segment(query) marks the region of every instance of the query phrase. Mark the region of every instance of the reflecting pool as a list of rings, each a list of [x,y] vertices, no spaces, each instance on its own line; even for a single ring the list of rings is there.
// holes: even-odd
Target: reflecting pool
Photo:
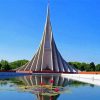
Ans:
[[[100,96],[100,87],[95,85],[81,82],[72,80],[72,79],[62,77],[59,75],[27,75],[25,76],[18,76],[14,77],[6,76],[0,76],[0,100],[99,100]]]

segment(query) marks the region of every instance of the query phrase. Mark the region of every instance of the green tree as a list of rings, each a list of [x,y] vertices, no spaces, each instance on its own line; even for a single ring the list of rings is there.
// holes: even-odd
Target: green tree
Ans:
[[[92,61],[90,64],[84,62],[80,63],[82,62],[69,62],[70,65],[74,65],[73,66],[81,71],[95,71],[95,65]]]
[[[94,62],[91,62],[90,65],[90,71],[95,71],[95,66]]]
[[[4,60],[1,60],[1,66],[2,64],[1,70],[6,70],[6,71],[11,69],[11,68],[8,61]]]
[[[97,68],[94,70],[99,71],[100,71],[100,64],[97,64],[95,68]]]
[[[81,66],[81,71],[84,71],[85,70],[85,66]]]
[[[85,71],[90,71],[90,64],[86,64],[85,69]]]
[[[27,63],[29,61],[27,60],[23,59],[25,60],[18,60],[10,63],[10,65],[12,69],[15,69]]]
[[[82,71],[85,71],[86,69],[87,64],[83,62],[84,63],[76,62],[69,62],[69,64],[74,66],[76,68]]]
[[[76,68],[80,70],[81,69],[80,66],[81,68],[81,63],[79,62],[69,62],[69,64],[74,66]]]

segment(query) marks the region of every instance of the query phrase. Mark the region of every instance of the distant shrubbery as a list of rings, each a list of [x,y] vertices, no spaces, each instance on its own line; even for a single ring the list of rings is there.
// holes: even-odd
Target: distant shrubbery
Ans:
[[[13,62],[9,62],[5,60],[1,60],[0,63],[0,70],[5,70],[5,71],[18,68],[19,67],[27,63],[29,61],[27,60],[18,60]]]
[[[89,63],[91,64],[87,63],[81,62],[83,63],[79,62],[69,62],[69,64],[74,66],[76,68],[82,71],[100,71],[100,64],[95,65],[94,62]],[[18,68],[19,67],[27,63],[29,61],[27,60],[23,59],[25,60],[19,60],[11,62],[9,62],[5,60],[1,60],[0,63],[0,70],[5,70],[5,71]]]
[[[81,62],[83,63],[79,62],[69,62],[69,64],[74,66],[76,68],[82,71],[100,71],[100,64],[95,65],[94,62],[89,63],[91,64],[87,63]]]

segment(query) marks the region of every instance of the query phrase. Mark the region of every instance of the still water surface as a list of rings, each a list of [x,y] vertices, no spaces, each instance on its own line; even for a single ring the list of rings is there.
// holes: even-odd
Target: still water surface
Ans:
[[[9,77],[0,76],[0,100],[100,100],[100,87],[90,84],[84,83],[61,77],[62,76],[50,75],[27,75],[27,76]]]

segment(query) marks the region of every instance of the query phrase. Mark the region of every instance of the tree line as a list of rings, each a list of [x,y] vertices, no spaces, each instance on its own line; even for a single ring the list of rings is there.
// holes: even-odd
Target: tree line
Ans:
[[[93,62],[89,63],[81,62],[68,62],[68,63],[81,71],[100,71],[100,64],[96,64]],[[4,71],[15,69],[27,63],[29,61],[27,60],[23,59],[25,60],[19,60],[11,62],[9,62],[6,60],[1,60],[0,63],[0,70],[6,70]]]
[[[9,62],[6,60],[1,60],[0,63],[0,70],[4,70],[5,71],[15,69],[27,63],[29,61],[27,60],[23,59],[25,60],[19,60],[11,62]]]
[[[70,62],[68,63],[81,71],[100,71],[100,64],[96,64],[93,62],[89,63],[81,62]]]

